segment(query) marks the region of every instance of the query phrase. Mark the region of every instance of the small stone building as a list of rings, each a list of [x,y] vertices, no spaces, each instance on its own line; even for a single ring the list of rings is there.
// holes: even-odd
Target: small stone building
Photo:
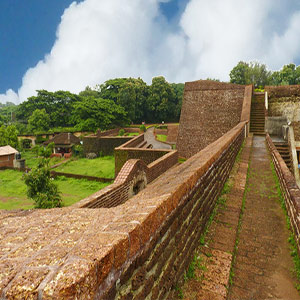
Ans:
[[[79,145],[80,143],[80,139],[71,133],[61,133],[57,135],[45,142],[44,141],[44,145],[47,145],[53,142],[55,145],[54,150],[54,154],[60,154],[63,156],[66,154],[72,153],[72,147],[75,145]]]
[[[0,147],[0,167],[14,167],[14,162],[15,156],[18,152],[17,150],[12,147],[8,145],[6,146]]]

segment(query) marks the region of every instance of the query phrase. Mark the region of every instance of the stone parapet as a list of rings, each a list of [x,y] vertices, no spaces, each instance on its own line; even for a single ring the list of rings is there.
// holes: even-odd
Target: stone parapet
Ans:
[[[100,208],[94,209],[69,207],[60,209],[17,211],[0,211],[0,291],[1,299],[151,299],[172,299],[173,289],[181,278],[190,261],[190,259],[225,183],[245,136],[245,122],[242,122],[214,142],[182,164],[168,171],[141,192],[123,204],[113,208]]]

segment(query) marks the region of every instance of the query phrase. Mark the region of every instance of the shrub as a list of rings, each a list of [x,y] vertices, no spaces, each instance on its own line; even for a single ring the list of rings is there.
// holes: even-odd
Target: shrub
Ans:
[[[74,155],[75,156],[79,157],[83,157],[83,146],[81,145],[74,145],[72,149],[72,151]]]
[[[120,129],[118,135],[120,136],[124,136],[125,132],[125,130],[124,129]]]
[[[27,196],[35,201],[35,208],[48,208],[61,207],[61,197],[57,186],[50,177],[50,171],[48,165],[49,160],[44,159],[39,163],[38,167],[33,169],[30,173],[24,175],[25,181],[26,186],[27,184]]]
[[[143,124],[138,128],[143,132],[147,131],[146,130],[146,128],[144,124]]]
[[[40,144],[46,141],[47,139],[48,138],[44,138],[40,135],[39,134],[36,138],[36,144]]]
[[[30,139],[22,139],[21,142],[24,149],[30,149],[32,145],[32,140]]]

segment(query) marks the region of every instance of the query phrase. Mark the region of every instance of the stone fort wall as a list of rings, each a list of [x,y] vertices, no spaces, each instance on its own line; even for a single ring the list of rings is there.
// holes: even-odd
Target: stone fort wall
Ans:
[[[246,90],[245,86],[204,80],[189,82],[185,84],[183,103],[180,120],[179,131],[177,141],[177,148],[180,156],[188,158],[204,148],[222,136],[241,121],[241,116]],[[246,100],[251,103],[251,99],[252,93],[250,93],[250,97]],[[250,111],[250,104],[249,105],[249,113]]]
[[[300,190],[296,182],[295,178],[288,168],[272,141],[268,133],[266,137],[267,142],[271,155],[274,166],[279,180],[285,203],[295,237],[296,237],[296,243],[298,250],[300,256]]]
[[[144,190],[121,205],[111,208],[66,208],[46,210],[14,211],[0,211],[0,293],[3,299],[125,299],[171,299],[176,283],[181,279],[201,235],[228,176],[245,136],[246,123],[242,122],[236,126],[220,138],[182,164],[168,171]]]
[[[293,85],[289,86],[265,86],[265,90],[268,94],[268,116],[273,117],[282,116],[287,117],[288,120],[292,122],[300,122],[300,85]]]

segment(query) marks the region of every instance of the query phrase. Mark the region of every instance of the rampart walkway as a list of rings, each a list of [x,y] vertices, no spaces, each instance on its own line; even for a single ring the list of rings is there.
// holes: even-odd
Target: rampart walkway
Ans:
[[[286,225],[285,215],[280,205],[275,180],[271,168],[271,162],[265,142],[265,137],[254,136],[245,201],[245,209],[243,214],[237,254],[234,270],[233,284],[228,298],[233,300],[242,299],[300,299],[300,297],[294,286],[294,281],[291,274],[291,270],[293,267],[292,259],[290,255],[288,240],[289,234]]]
[[[197,278],[188,281],[182,288],[185,300],[211,300],[252,300],[275,299],[293,300],[300,299],[300,296],[295,287],[296,281],[292,273],[293,265],[288,242],[289,235],[284,212],[280,205],[275,178],[272,171],[270,155],[267,149],[264,136],[253,136],[252,146],[249,137],[242,153],[240,162],[233,172],[232,185],[231,191],[226,196],[226,205],[220,205],[207,235],[195,255],[198,259],[198,267],[195,273]],[[249,166],[247,183],[245,188],[248,160]],[[230,265],[234,258],[233,268],[230,275]],[[246,191],[242,200],[244,190]],[[234,246],[237,245],[236,251]]]

